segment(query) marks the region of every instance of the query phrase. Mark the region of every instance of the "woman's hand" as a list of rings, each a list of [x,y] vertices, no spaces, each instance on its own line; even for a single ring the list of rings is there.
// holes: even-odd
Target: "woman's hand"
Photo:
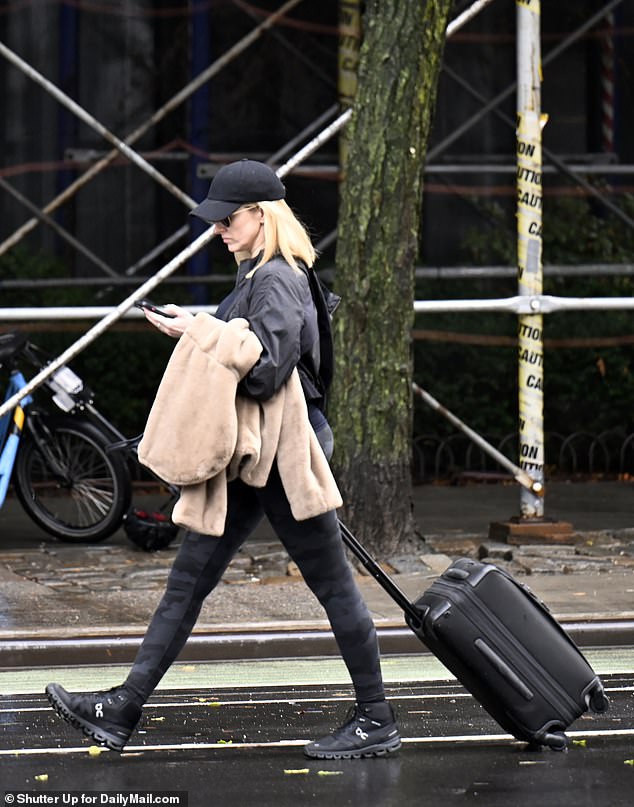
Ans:
[[[173,304],[164,305],[165,310],[174,315],[173,318],[164,317],[147,309],[143,309],[146,319],[155,327],[160,331],[174,338],[179,338],[182,334],[190,325],[194,318],[193,314],[181,307]]]

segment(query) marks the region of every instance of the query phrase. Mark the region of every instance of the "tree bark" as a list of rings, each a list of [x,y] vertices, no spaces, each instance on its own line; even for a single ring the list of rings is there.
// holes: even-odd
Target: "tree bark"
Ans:
[[[336,288],[343,301],[335,316],[336,373],[331,402],[336,447],[333,463],[344,497],[343,516],[368,548],[384,556],[415,534],[411,486],[412,370],[410,333],[413,325],[414,267],[418,251],[424,164],[451,0],[368,0],[364,16],[364,37],[360,55],[358,88],[348,133],[349,153],[341,194],[337,256]]]

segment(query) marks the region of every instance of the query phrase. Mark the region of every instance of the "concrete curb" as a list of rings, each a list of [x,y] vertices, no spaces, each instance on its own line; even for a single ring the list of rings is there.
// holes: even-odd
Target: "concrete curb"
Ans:
[[[224,660],[253,660],[290,657],[337,656],[339,652],[330,629],[322,627],[280,625],[247,629],[240,627],[229,628],[220,626],[215,630],[193,633],[180,657],[180,661],[198,662]],[[130,664],[144,635],[142,631],[130,630],[114,633],[109,631],[98,635],[88,633],[72,638],[45,636],[0,639],[0,655],[3,669],[101,664]],[[634,645],[634,619],[599,618],[588,620],[560,620],[563,627],[580,648]],[[381,651],[384,656],[429,652],[406,625],[377,625]]]

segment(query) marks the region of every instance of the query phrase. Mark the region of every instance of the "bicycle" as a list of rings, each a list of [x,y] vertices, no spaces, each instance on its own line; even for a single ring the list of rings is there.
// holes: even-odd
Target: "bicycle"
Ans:
[[[48,378],[36,392],[37,400],[29,394],[11,411],[0,419],[0,510],[5,503],[10,481],[25,512],[42,529],[64,542],[99,542],[109,537],[123,524],[129,511],[135,521],[139,511],[130,508],[133,490],[131,468],[136,463],[135,440],[128,440],[95,406],[93,393],[70,367],[62,366]],[[16,331],[0,335],[0,367],[9,371],[5,402],[28,383],[19,365],[26,363],[40,370],[50,362],[46,354],[24,334]],[[43,405],[44,391],[49,395],[49,406]],[[50,402],[62,413],[51,411]]]

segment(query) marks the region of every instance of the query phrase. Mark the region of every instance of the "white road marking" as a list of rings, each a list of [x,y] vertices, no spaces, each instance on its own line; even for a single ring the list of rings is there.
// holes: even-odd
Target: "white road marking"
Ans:
[[[264,742],[185,743],[177,744],[127,746],[122,755],[149,752],[215,750],[229,751],[251,749],[284,748],[302,746],[308,743],[310,739],[289,739],[280,741]],[[507,734],[489,734],[487,735],[460,735],[402,738],[403,745],[426,744],[458,744],[465,745],[508,744],[527,745]],[[0,756],[42,756],[88,754],[89,746],[62,748],[21,748],[0,750]],[[634,736],[634,729],[609,729],[592,731],[575,731],[567,732],[567,736],[572,740],[589,739],[601,737],[613,738]],[[112,753],[108,749],[102,748],[103,753]]]

